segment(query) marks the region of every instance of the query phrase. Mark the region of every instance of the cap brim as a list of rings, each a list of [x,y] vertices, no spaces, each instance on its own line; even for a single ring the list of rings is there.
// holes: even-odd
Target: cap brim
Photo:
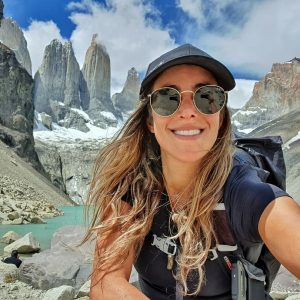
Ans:
[[[154,70],[142,81],[141,86],[140,94],[142,94],[151,87],[151,85],[157,76],[165,70],[173,66],[183,64],[188,64],[197,65],[209,71],[213,74],[216,79],[218,84],[226,91],[232,90],[235,86],[235,81],[231,73],[223,64],[216,60],[210,57],[199,56],[195,55],[196,56],[191,56],[181,57],[177,58],[159,66]]]

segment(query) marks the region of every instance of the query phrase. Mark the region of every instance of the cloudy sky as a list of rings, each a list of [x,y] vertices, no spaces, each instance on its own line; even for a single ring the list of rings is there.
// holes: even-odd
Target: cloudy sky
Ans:
[[[78,0],[74,1],[66,0],[4,0],[5,7],[4,11],[5,17],[11,16],[23,29],[31,56],[34,73],[41,63],[45,46],[50,43],[52,39],[56,38],[62,41],[71,40],[78,62],[82,66],[85,54],[94,33],[98,34],[99,41],[104,44],[110,56],[112,73],[112,93],[120,90],[125,82],[128,70],[134,66],[142,77],[149,62],[166,51],[183,43],[192,43],[221,61],[230,68],[237,80],[237,88],[230,94],[230,102],[232,107],[240,107],[251,95],[254,82],[260,79],[270,70],[273,63],[277,62],[282,63],[300,55],[300,0],[294,0]]]

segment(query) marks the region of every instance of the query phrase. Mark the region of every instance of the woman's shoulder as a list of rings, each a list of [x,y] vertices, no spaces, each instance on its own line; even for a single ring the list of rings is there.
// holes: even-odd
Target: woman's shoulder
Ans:
[[[235,231],[239,237],[246,237],[246,240],[259,241],[260,237],[258,233],[258,223],[261,215],[269,203],[279,197],[288,195],[286,192],[275,186],[264,181],[260,176],[260,169],[247,164],[234,166],[228,177],[226,184],[225,184],[223,197],[226,209],[228,212],[228,216]]]

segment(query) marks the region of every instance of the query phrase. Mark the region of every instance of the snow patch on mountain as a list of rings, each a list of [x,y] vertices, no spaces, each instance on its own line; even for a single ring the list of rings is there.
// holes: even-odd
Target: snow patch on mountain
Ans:
[[[39,129],[34,131],[34,138],[42,141],[53,142],[66,142],[87,141],[112,138],[121,128],[123,124],[119,123],[117,127],[108,127],[105,129],[100,128],[91,124],[92,123],[87,123],[86,125],[90,130],[86,133],[75,129],[62,127],[55,123],[53,123],[52,125],[53,131],[47,129],[43,126],[39,127]]]
[[[300,132],[299,130],[298,134],[289,140],[283,145],[283,149],[290,149],[290,145],[295,142],[299,140],[300,140]]]

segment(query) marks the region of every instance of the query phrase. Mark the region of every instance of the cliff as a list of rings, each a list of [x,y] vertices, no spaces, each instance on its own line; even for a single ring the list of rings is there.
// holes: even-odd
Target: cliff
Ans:
[[[247,129],[253,129],[259,126],[294,110],[299,107],[300,89],[300,59],[295,58],[290,61],[282,64],[278,63],[274,64],[270,72],[260,81],[255,84],[252,96],[243,108],[233,115],[233,122],[236,127],[237,125],[238,130],[247,133]]]
[[[80,106],[79,89],[80,71],[79,66],[75,57],[71,42],[67,42],[63,45],[59,40],[53,40],[46,48],[44,54],[42,64],[34,76],[35,83],[34,98],[35,107],[38,112],[44,112],[51,116],[56,123],[65,118],[66,111],[65,107],[70,108],[70,107],[79,108]]]
[[[32,78],[24,68],[19,64],[13,51],[4,45],[0,43],[0,118],[0,139],[9,146],[13,148],[17,153],[19,155],[29,162],[37,169],[41,171],[43,170],[36,153],[34,149],[33,128],[34,113],[33,100],[33,82]]]
[[[117,93],[113,95],[112,100],[116,109],[121,112],[126,113],[133,111],[136,107],[139,101],[139,92],[141,81],[140,83],[139,75],[135,69],[136,68],[131,68],[128,72],[127,78],[121,93]]]
[[[3,13],[4,5],[2,0],[0,0],[0,27],[1,25],[1,21],[3,18]]]
[[[104,46],[97,42],[97,35],[94,35],[90,46],[87,50],[82,71],[81,85],[80,87],[82,103],[82,107],[95,122],[95,124],[102,127],[106,125],[103,123],[110,121],[105,119],[105,114],[110,113],[116,116],[116,112],[110,97],[110,82],[111,78],[110,69],[110,58]]]
[[[280,135],[282,138],[284,143],[283,147],[286,166],[287,174],[287,190],[290,194],[293,197],[300,202],[300,187],[299,183],[300,169],[300,105],[298,105],[298,108],[257,128],[248,135],[252,137],[258,137],[272,135]]]
[[[16,57],[19,62],[27,71],[31,76],[32,72],[32,69],[30,56],[27,47],[27,43],[24,37],[23,33],[17,23],[11,19],[7,19],[3,18],[1,22],[0,33],[0,41],[15,52]],[[2,14],[3,16],[3,11]]]

